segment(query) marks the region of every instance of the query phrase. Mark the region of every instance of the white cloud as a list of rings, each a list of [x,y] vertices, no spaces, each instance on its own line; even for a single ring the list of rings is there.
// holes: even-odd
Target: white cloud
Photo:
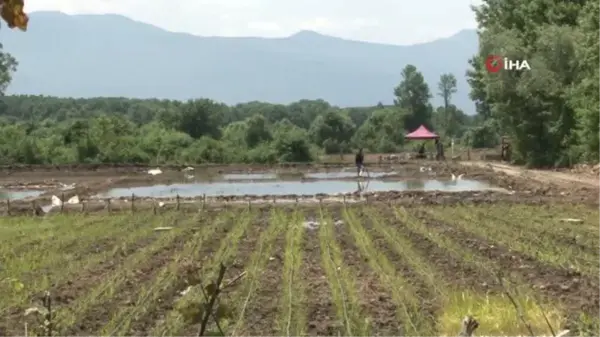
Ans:
[[[26,0],[26,11],[56,10],[71,14],[80,13],[111,13],[120,14],[170,30],[208,36],[287,36],[303,29],[315,30],[321,33],[345,38],[397,44],[409,44],[427,41],[451,35],[462,29],[476,27],[474,16],[469,6],[480,1],[478,0],[341,0],[144,0]]]

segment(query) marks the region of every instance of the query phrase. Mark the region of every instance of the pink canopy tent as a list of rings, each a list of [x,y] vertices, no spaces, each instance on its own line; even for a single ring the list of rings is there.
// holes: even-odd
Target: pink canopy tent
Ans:
[[[421,140],[436,139],[440,137],[436,134],[431,132],[424,126],[422,125],[414,131],[410,133],[405,136],[406,139],[417,140]]]

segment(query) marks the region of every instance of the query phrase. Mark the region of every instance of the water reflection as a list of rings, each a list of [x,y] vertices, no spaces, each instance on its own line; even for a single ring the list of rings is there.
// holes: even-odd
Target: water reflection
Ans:
[[[416,180],[406,181],[385,181],[365,179],[361,179],[354,181],[334,181],[336,180],[302,182],[298,181],[269,181],[247,182],[223,182],[205,183],[160,185],[126,188],[116,188],[100,195],[100,197],[124,197],[133,194],[143,197],[173,197],[177,195],[184,197],[206,196],[243,195],[289,195],[293,194],[304,195],[350,193],[358,191],[363,193],[368,192],[401,191],[414,190],[431,191],[435,190],[446,191],[458,191],[481,190],[490,189],[489,185],[478,181],[470,180],[464,180],[452,182],[433,180],[420,181]]]

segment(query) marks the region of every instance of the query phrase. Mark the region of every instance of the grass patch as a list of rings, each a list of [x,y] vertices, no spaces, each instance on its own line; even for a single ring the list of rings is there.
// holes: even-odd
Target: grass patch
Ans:
[[[372,327],[370,321],[361,308],[357,291],[355,278],[347,267],[343,260],[341,246],[336,242],[334,222],[331,216],[325,215],[322,207],[320,210],[320,219],[319,238],[322,255],[323,268],[329,283],[336,309],[337,318],[342,322],[343,328],[338,331],[338,334],[345,336],[364,336],[371,335]]]
[[[446,298],[441,315],[438,319],[438,333],[442,336],[456,336],[457,331],[461,329],[461,318],[468,314],[477,318],[481,324],[476,333],[481,336],[529,336],[530,332],[517,314],[514,306],[505,294],[483,294],[466,291],[452,293]],[[558,307],[543,306],[543,312],[536,299],[525,296],[513,297],[520,309],[525,320],[530,326],[535,335],[552,335],[549,327],[544,316],[545,315],[556,333],[565,323],[564,313]]]
[[[284,253],[283,280],[284,287],[283,288],[280,313],[278,323],[278,328],[279,334],[287,336],[298,336],[305,335],[307,324],[306,313],[303,307],[306,285],[300,273],[303,258],[302,245],[304,237],[306,231],[302,223],[304,215],[300,212],[296,211],[289,218],[278,212],[276,216],[278,223],[283,224],[288,223],[290,225],[286,233],[286,244]]]

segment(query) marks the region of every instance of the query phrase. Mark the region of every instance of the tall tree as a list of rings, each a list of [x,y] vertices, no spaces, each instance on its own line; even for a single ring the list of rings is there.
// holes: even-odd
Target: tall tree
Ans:
[[[395,105],[401,109],[408,111],[404,118],[404,125],[407,130],[413,130],[417,128],[421,125],[431,128],[432,107],[429,101],[432,96],[430,92],[429,87],[425,81],[423,76],[414,65],[407,65],[401,72],[402,79],[401,83],[394,89],[395,100],[394,101]]]
[[[456,118],[455,113],[456,107],[450,107],[452,95],[457,92],[457,82],[455,76],[452,74],[442,74],[438,83],[438,96],[442,97],[444,103],[443,110],[443,115],[441,119],[443,129],[447,135],[451,134],[453,130],[454,119]]]
[[[449,73],[447,74],[442,74],[439,81],[438,86],[438,94],[443,100],[444,104],[444,108],[447,109],[451,101],[452,95],[457,92],[457,81],[454,75]]]

